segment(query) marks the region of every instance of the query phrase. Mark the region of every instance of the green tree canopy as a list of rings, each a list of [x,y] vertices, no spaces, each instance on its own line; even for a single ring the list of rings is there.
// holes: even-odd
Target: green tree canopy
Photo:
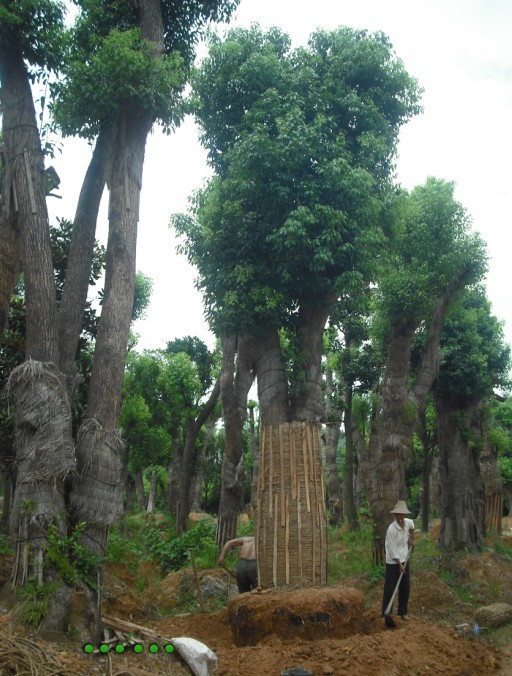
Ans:
[[[492,396],[495,388],[509,387],[508,370],[510,366],[510,347],[504,343],[503,324],[491,312],[491,306],[482,287],[475,287],[465,291],[462,297],[446,318],[441,338],[442,359],[436,385],[444,394],[449,393],[453,398],[465,403],[474,403],[481,400],[488,401]]]
[[[213,38],[209,56],[194,76],[191,105],[202,129],[202,138],[217,174],[195,197],[191,216],[174,216],[174,225],[184,240],[182,248],[199,271],[198,286],[204,295],[207,317],[215,332],[257,333],[273,328],[296,325],[299,306],[318,303],[360,287],[383,240],[382,228],[387,219],[389,177],[399,126],[418,111],[419,87],[395,57],[386,36],[343,28],[329,33],[321,31],[313,35],[308,46],[291,52],[288,37],[276,28],[264,33],[255,25],[249,30],[231,30],[224,41]],[[343,66],[345,59],[366,64],[356,72]]]

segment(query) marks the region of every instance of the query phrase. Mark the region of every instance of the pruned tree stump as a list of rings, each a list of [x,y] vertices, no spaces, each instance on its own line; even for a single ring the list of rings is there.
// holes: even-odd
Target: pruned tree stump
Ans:
[[[239,595],[228,603],[228,618],[235,644],[239,646],[255,645],[268,635],[278,636],[283,639],[297,639],[312,640],[330,637],[343,638],[364,631],[364,600],[361,592],[353,588],[321,587],[296,590],[278,588],[265,593],[253,592]]]

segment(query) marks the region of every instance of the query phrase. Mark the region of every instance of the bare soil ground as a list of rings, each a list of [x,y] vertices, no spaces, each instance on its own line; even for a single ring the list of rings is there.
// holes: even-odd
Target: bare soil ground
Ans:
[[[414,560],[411,573],[410,622],[396,619],[397,629],[388,629],[380,616],[382,584],[372,584],[362,578],[346,579],[332,587],[336,593],[345,588],[356,589],[363,599],[362,611],[358,606],[354,632],[337,636],[326,623],[325,637],[317,630],[313,638],[293,629],[279,636],[269,633],[255,645],[236,647],[225,604],[228,596],[233,599],[237,593],[228,574],[217,570],[199,572],[198,580],[202,592],[198,595],[193,570],[178,571],[161,579],[153,565],[146,564],[137,571],[121,565],[109,566],[103,612],[154,631],[159,638],[150,640],[142,635],[144,651],[137,656],[130,647],[122,654],[115,653],[86,655],[81,644],[45,642],[19,625],[11,612],[0,614],[0,674],[22,673],[13,660],[8,671],[5,653],[6,641],[26,641],[25,648],[33,646],[33,674],[110,674],[120,676],[151,674],[191,674],[177,658],[163,654],[165,639],[192,637],[208,646],[218,657],[218,674],[222,676],[256,676],[260,674],[280,675],[283,670],[301,667],[315,675],[407,676],[433,674],[464,676],[512,675],[512,623],[493,630],[483,627],[480,635],[454,628],[466,622],[473,627],[475,608],[498,602],[512,604],[512,566],[507,559],[492,552],[477,555],[447,556],[437,572],[414,571]],[[309,607],[312,588],[293,588],[294,602]],[[0,558],[0,585],[11,570],[9,557]],[[464,593],[455,594],[447,582],[455,579]],[[160,652],[149,655],[149,642],[160,645]],[[512,543],[512,531],[508,529],[501,541]],[[262,604],[274,597],[272,591],[260,598]],[[194,612],[179,613],[188,604]]]

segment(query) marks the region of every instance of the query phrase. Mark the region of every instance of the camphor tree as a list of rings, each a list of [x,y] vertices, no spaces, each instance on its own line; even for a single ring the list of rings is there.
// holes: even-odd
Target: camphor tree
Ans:
[[[499,478],[497,457],[491,448],[490,409],[494,396],[494,389],[509,385],[506,374],[510,366],[510,347],[504,344],[502,324],[491,314],[491,307],[483,289],[477,287],[466,290],[447,317],[441,335],[441,362],[434,388],[440,458],[441,494],[441,528],[439,546],[449,550],[464,549],[475,552],[483,547],[485,535],[486,517],[492,517],[493,497],[502,493]],[[502,505],[500,499],[497,504],[500,519]],[[485,474],[481,465],[485,455]]]
[[[385,531],[390,519],[389,513],[396,501],[405,497],[405,470],[412,447],[412,440],[418,417],[437,373],[440,358],[439,341],[445,315],[456,293],[481,279],[486,269],[486,256],[484,244],[478,235],[470,232],[470,220],[462,206],[454,199],[452,183],[430,178],[425,184],[402,196],[402,218],[396,220],[396,229],[390,241],[388,267],[383,266],[375,296],[375,315],[373,321],[375,344],[380,344],[386,356],[385,372],[379,394],[378,409],[373,417],[369,443],[361,463],[365,490],[375,526],[373,546],[375,563],[383,562]],[[424,346],[415,368],[411,369],[411,350],[414,337],[420,329],[425,333]]]
[[[175,226],[184,239],[183,248],[198,271],[198,287],[203,291],[209,325],[222,340],[223,358],[221,395],[226,431],[221,519],[234,518],[240,506],[236,480],[241,458],[241,434],[250,384],[257,378],[261,431],[257,540],[260,581],[264,584],[284,584],[296,576],[324,582],[326,569],[325,506],[319,434],[324,413],[320,384],[323,331],[340,295],[357,292],[373,274],[373,264],[383,237],[394,152],[400,126],[418,111],[419,88],[394,54],[386,36],[345,28],[312,34],[308,46],[291,51],[289,38],[276,28],[264,33],[254,27],[229,32],[225,39],[212,38],[209,54],[194,77],[192,103],[215,176],[196,196],[191,216],[175,217]]]
[[[26,306],[26,362],[10,375],[10,396],[16,415],[17,484],[12,515],[16,540],[14,584],[22,587],[28,582],[51,591],[42,630],[71,631],[92,641],[99,639],[101,627],[99,614],[103,565],[109,528],[122,513],[122,444],[118,427],[125,358],[134,298],[136,236],[146,137],[154,122],[161,122],[171,131],[182,115],[181,95],[199,34],[208,20],[227,19],[237,0],[116,2],[85,0],[77,2],[79,15],[64,44],[62,3],[49,0],[7,0],[0,9],[0,75],[2,91],[5,174],[3,178],[3,224],[19,228],[0,257],[9,254],[7,265],[19,271],[18,250],[24,277]],[[30,84],[29,67],[60,70],[64,80],[55,92],[54,112],[65,133],[96,139],[96,146],[78,203],[65,285],[59,305],[56,298],[45,195],[43,156]],[[71,400],[75,384],[75,361],[89,279],[97,209],[106,180],[109,187],[109,220],[104,297],[96,343],[86,410],[77,436],[76,451],[71,426]],[[80,533],[80,576],[77,567],[58,566],[63,557],[52,554],[48,533],[61,553]],[[8,296],[12,294],[11,281],[3,273],[0,279]]]

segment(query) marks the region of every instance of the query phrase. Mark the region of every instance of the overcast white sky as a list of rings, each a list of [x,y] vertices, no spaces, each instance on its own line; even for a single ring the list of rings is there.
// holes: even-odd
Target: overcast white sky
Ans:
[[[425,91],[423,98],[424,113],[406,125],[401,134],[398,163],[398,180],[406,189],[421,184],[431,175],[455,182],[457,198],[472,215],[474,227],[487,243],[490,260],[487,287],[494,315],[505,322],[506,341],[512,345],[512,230],[511,226],[512,90],[512,4],[509,0],[428,0],[318,0],[300,3],[295,0],[242,0],[232,25],[247,26],[256,21],[263,29],[275,24],[289,34],[295,46],[306,43],[311,32],[317,28],[333,29],[341,25],[385,31],[410,74],[416,77]],[[188,196],[202,184],[209,171],[193,124],[189,120],[171,137],[166,137],[156,128],[148,141],[145,161],[136,268],[154,279],[152,301],[146,319],[137,321],[135,329],[140,335],[139,349],[164,347],[168,340],[187,335],[198,335],[212,347],[213,339],[203,318],[201,297],[194,287],[194,273],[183,256],[176,255],[174,235],[168,226],[170,214],[186,210]],[[54,162],[61,179],[60,193],[64,199],[51,201],[52,214],[73,218],[77,197],[91,150],[79,141],[66,141],[63,152]],[[102,228],[106,233],[106,213],[103,209]]]

